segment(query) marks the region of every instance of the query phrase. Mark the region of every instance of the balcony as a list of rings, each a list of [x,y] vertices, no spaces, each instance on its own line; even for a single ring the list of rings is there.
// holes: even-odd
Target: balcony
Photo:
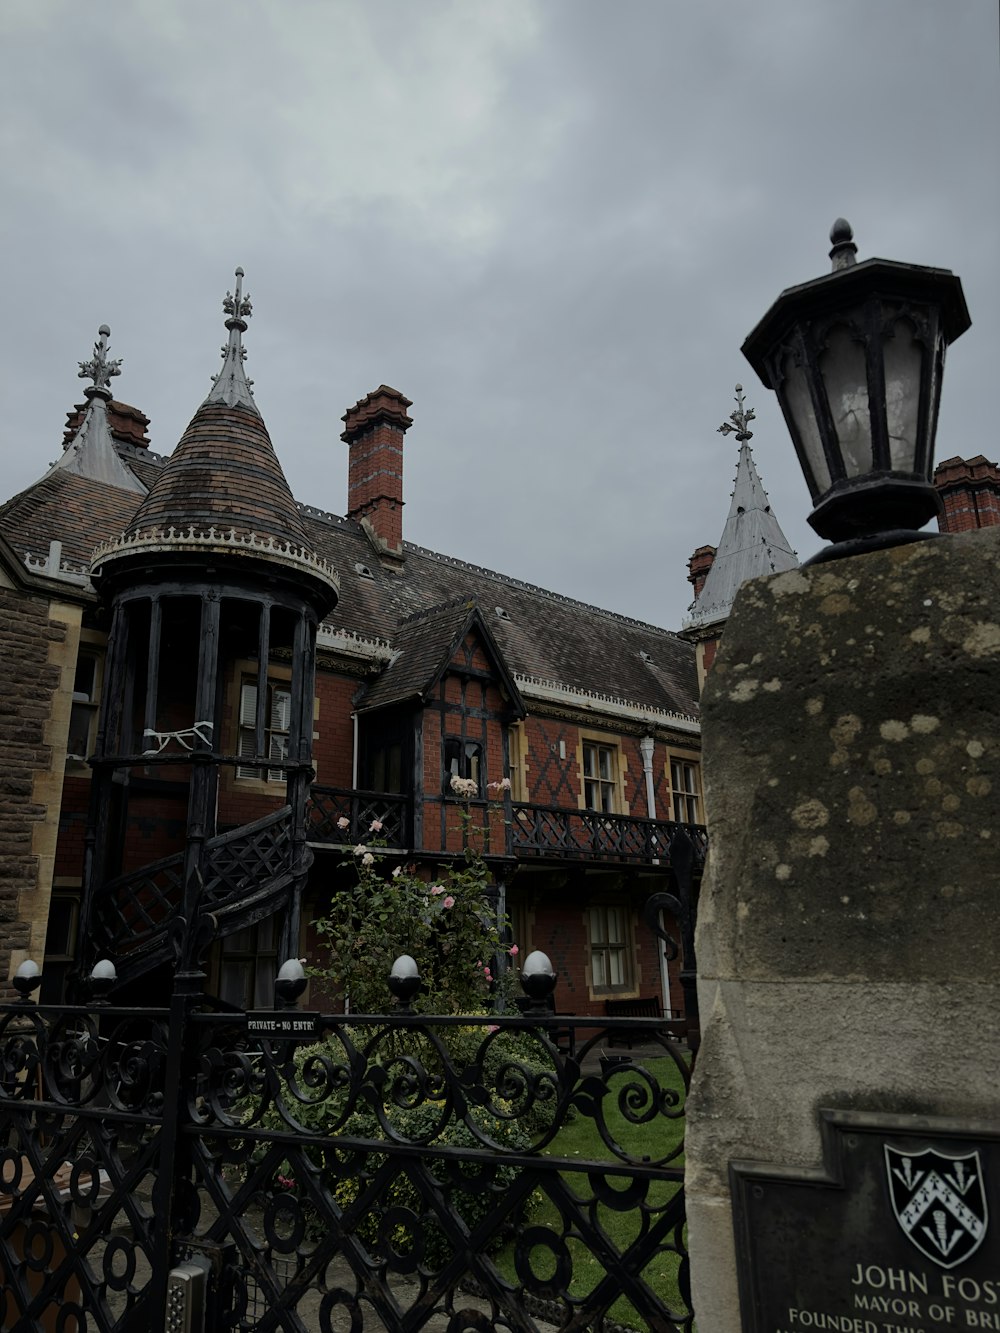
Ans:
[[[411,822],[410,817],[411,799],[404,795],[312,785],[307,811],[307,836],[310,843],[343,844],[355,845],[370,840],[372,822],[382,823],[377,837],[386,847],[402,849],[409,846]]]
[[[675,833],[683,829],[694,843],[696,861],[703,862],[707,843],[705,826],[602,813],[597,811],[561,808],[529,804],[517,804],[513,808],[510,843],[510,853],[520,858],[530,857],[583,860],[635,864],[667,863],[669,845]]]
[[[667,864],[669,844],[677,831],[683,828],[694,843],[696,862],[703,861],[708,840],[704,826],[532,804],[513,804],[506,839],[507,856],[556,860],[595,861],[607,864]],[[372,822],[380,822],[379,840],[389,849],[411,847],[411,801],[409,796],[313,785],[308,810],[308,838],[311,843],[353,845],[370,840]],[[437,850],[425,845],[424,851]]]

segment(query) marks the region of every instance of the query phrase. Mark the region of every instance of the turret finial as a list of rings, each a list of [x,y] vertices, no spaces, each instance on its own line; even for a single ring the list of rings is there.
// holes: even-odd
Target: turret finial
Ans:
[[[752,439],[753,433],[747,429],[749,423],[756,419],[753,409],[745,410],[744,405],[743,389],[741,384],[736,384],[735,400],[738,408],[730,415],[729,421],[724,423],[718,428],[718,432],[727,435],[735,430],[737,441],[742,444]]]
[[[853,230],[849,222],[841,217],[835,220],[830,232],[830,240],[833,248],[829,251],[833,273],[856,264],[857,247],[853,241]]]
[[[103,324],[98,329],[98,339],[94,346],[93,357],[87,362],[79,362],[78,378],[90,378],[94,383],[84,391],[87,398],[101,397],[106,401],[111,401],[112,394],[108,386],[110,379],[121,374],[122,359],[112,359],[107,356],[108,341],[111,331],[109,325]]]
[[[229,406],[242,406],[257,412],[252,393],[252,381],[246,377],[243,366],[247,351],[242,344],[242,335],[247,329],[247,321],[252,315],[252,305],[249,294],[243,295],[242,284],[244,273],[242,266],[235,270],[235,295],[228,290],[223,301],[223,309],[228,317],[225,325],[229,333],[228,341],[221,349],[224,364],[221,371],[213,377],[213,388],[205,399],[206,403],[224,403]]]

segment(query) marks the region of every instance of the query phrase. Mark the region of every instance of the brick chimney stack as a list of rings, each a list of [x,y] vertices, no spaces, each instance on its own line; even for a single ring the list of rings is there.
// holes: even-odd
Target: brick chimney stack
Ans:
[[[109,429],[113,439],[145,449],[149,449],[148,427],[151,421],[140,409],[116,400],[110,400],[106,408]],[[67,448],[76,435],[83,420],[87,404],[77,404],[72,411],[67,412],[67,420],[64,430],[63,449]]]
[[[341,436],[350,449],[347,516],[362,523],[368,531],[380,553],[398,559],[402,557],[403,455],[404,434],[413,421],[406,413],[412,402],[395,389],[383,384],[348,410],[343,417],[345,429]]]
[[[688,564],[688,580],[693,586],[695,599],[699,596],[717,553],[717,547],[710,545],[698,547],[690,558]]]
[[[942,461],[934,471],[934,483],[943,504],[943,512],[938,519],[938,527],[941,532],[954,534],[1000,524],[1000,468],[981,454],[969,459],[955,457]]]

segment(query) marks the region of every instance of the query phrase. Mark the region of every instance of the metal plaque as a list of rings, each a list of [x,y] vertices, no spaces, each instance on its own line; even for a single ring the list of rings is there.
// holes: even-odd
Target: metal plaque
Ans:
[[[252,1036],[283,1040],[299,1038],[316,1039],[320,1014],[295,1011],[248,1011],[246,1017],[247,1035]]]
[[[942,1333],[972,1329],[1000,1331],[1000,1124],[943,1120],[927,1116],[820,1111],[824,1151],[824,1169],[812,1171],[742,1162],[730,1164],[743,1330],[747,1333]]]

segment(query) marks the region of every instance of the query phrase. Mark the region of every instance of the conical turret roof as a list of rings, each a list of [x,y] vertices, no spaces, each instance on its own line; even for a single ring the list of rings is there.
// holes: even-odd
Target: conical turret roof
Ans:
[[[215,528],[242,536],[251,532],[260,537],[306,546],[308,541],[291,492],[259,412],[208,401],[199,408],[163,470],[137,510],[127,532],[128,536],[152,529]]]
[[[241,337],[251,312],[250,300],[241,293],[243,269],[236,269],[236,295],[226,294],[228,342],[223,348],[224,368],[214,379],[214,387],[195,414],[170,458],[139,506],[123,536],[94,552],[92,570],[136,551],[214,550],[301,568],[335,587],[337,578],[312,550],[291,492],[244,373]]]

